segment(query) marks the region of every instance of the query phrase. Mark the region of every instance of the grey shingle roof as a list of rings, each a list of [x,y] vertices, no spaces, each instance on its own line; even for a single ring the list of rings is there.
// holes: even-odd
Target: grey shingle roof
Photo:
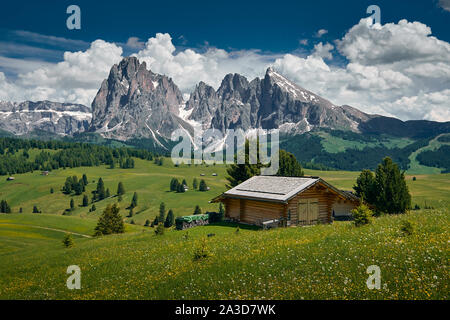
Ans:
[[[262,199],[285,202],[286,201],[296,194],[306,189],[320,180],[319,178],[311,177],[290,177],[268,176],[255,176],[222,194],[225,196]]]

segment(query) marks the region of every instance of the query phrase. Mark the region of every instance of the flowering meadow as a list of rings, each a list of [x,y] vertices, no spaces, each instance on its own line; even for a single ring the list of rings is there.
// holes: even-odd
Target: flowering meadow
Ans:
[[[403,215],[381,216],[368,225],[356,228],[351,222],[338,222],[328,225],[267,230],[257,230],[240,225],[238,233],[236,226],[227,224],[204,226],[182,231],[171,230],[158,237],[151,228],[98,238],[74,237],[74,247],[64,248],[61,242],[63,234],[52,234],[50,229],[28,234],[23,230],[8,230],[6,225],[0,226],[0,241],[7,246],[7,237],[16,234],[24,238],[39,237],[39,246],[25,246],[13,252],[0,250],[0,299],[444,299],[449,300],[449,275],[450,209],[419,210]],[[68,265],[78,265],[81,270],[81,290],[69,290],[66,286]],[[381,269],[381,289],[368,289],[366,282],[369,275],[366,271],[373,264]],[[207,258],[193,259],[194,252],[201,244]],[[405,221],[411,222],[412,232],[407,234],[401,230]]]

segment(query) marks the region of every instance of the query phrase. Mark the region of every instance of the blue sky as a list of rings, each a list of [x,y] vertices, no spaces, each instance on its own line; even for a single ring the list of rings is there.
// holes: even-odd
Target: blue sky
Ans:
[[[222,1],[137,1],[129,0],[116,2],[112,1],[8,1],[3,3],[0,15],[0,27],[2,31],[0,38],[2,42],[22,44],[53,51],[30,52],[16,52],[5,49],[2,53],[12,57],[25,57],[39,58],[50,61],[61,59],[64,50],[86,49],[93,40],[102,39],[110,42],[125,43],[129,37],[137,37],[145,41],[158,32],[171,34],[174,44],[179,47],[186,46],[201,49],[207,44],[225,49],[256,49],[273,52],[290,52],[299,48],[299,40],[309,39],[307,48],[319,41],[314,34],[321,29],[329,30],[322,39],[337,39],[362,18],[368,16],[365,9],[372,4],[377,4],[381,9],[382,23],[397,22],[401,19],[412,21],[419,21],[431,27],[434,35],[443,40],[450,42],[449,13],[438,6],[438,1],[412,0],[367,1],[363,0],[341,1],[326,1],[322,0],[306,1],[238,1],[234,0]],[[37,43],[29,38],[15,34],[18,29],[44,35],[48,35],[81,41],[72,43],[61,44]],[[81,8],[82,18],[82,30],[67,30],[65,23],[67,16],[66,9],[69,4],[77,4]]]
[[[450,63],[446,57],[450,47],[450,0],[340,1],[283,1],[133,1],[10,1],[3,3],[0,15],[0,100],[49,99],[83,103],[87,105],[112,64],[125,55],[137,54],[152,70],[172,76],[185,95],[201,80],[217,86],[225,72],[239,72],[249,77],[262,76],[266,67],[272,65],[295,82],[310,89],[339,104],[350,104],[369,112],[381,113],[407,119],[450,120],[450,113],[445,111],[445,103],[449,102],[446,89],[450,87]],[[366,12],[367,6],[377,4],[381,10],[381,32],[377,33],[362,26],[360,20],[369,16]],[[81,30],[69,30],[66,26],[66,7],[76,3],[81,9]],[[95,74],[90,74],[85,59],[100,66]],[[420,104],[435,102],[426,112],[420,111]],[[149,38],[154,38],[152,45],[145,44]],[[64,52],[81,53],[64,56]],[[397,44],[407,38],[402,47]],[[194,71],[197,76],[185,76]],[[440,66],[438,70],[431,70],[433,66]],[[403,18],[408,23],[399,23]],[[98,39],[104,42],[93,42]]]

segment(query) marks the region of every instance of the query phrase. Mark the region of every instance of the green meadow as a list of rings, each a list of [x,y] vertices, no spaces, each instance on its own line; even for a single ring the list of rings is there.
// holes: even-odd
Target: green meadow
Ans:
[[[237,233],[234,225],[214,225],[199,227],[184,231],[169,230],[162,236],[156,236],[150,227],[141,231],[96,238],[75,237],[73,248],[64,248],[61,244],[62,237],[42,231],[26,235],[15,230],[5,233],[4,224],[1,230],[2,239],[10,237],[22,240],[35,237],[36,245],[24,244],[20,250],[0,253],[0,299],[445,299],[449,299],[448,248],[450,216],[448,209],[413,211],[404,215],[379,217],[370,225],[356,228],[349,222],[336,222],[330,225],[320,225],[309,227],[268,230],[254,230],[241,227]],[[78,265],[81,269],[81,290],[66,289],[66,270],[69,265]],[[369,265],[378,265],[381,271],[381,289],[369,290],[366,285],[367,275],[366,270]],[[404,235],[400,229],[404,220],[412,221],[415,226],[413,235]],[[193,259],[195,248],[203,246],[209,257],[197,261]],[[213,238],[206,236],[214,232]]]
[[[449,299],[448,249],[450,218],[450,174],[423,174],[406,176],[413,204],[435,208],[416,210],[403,215],[384,216],[374,219],[370,225],[357,228],[350,222],[334,222],[333,224],[270,230],[261,230],[240,225],[239,232],[236,224],[223,224],[198,227],[183,231],[167,230],[163,236],[156,236],[153,228],[143,226],[146,219],[152,220],[158,214],[159,204],[164,201],[167,209],[173,209],[176,215],[190,215],[198,203],[204,211],[217,209],[217,205],[208,201],[225,190],[225,166],[185,165],[176,168],[167,158],[161,167],[152,162],[135,159],[135,169],[110,169],[105,166],[54,170],[46,177],[37,172],[15,175],[15,181],[7,181],[3,176],[0,182],[0,199],[6,199],[12,208],[13,214],[0,214],[0,299]],[[122,217],[127,215],[133,193],[138,192],[138,204],[133,218],[126,218],[126,233],[96,238],[92,237],[97,220],[106,205],[118,201],[116,196],[95,203],[97,210],[89,213],[89,207],[80,207],[82,196],[64,195],[60,190],[67,176],[77,175],[80,179],[84,172],[89,180],[86,192],[90,198],[100,176],[113,196],[120,180],[125,185],[126,193],[120,205]],[[306,175],[319,176],[339,188],[350,191],[359,172],[305,170]],[[66,286],[68,265],[77,265],[82,269],[81,290],[69,290]],[[371,265],[380,266],[382,279],[380,290],[369,290],[366,285],[367,276],[366,269]],[[190,189],[185,193],[169,192],[169,182],[174,177],[187,180]],[[205,192],[191,190],[193,178],[205,179],[210,190]],[[71,248],[63,248],[62,240],[66,232],[72,232],[75,245]],[[414,227],[414,234],[406,235],[400,230],[403,221],[411,221]],[[201,247],[209,257],[195,261],[193,253]],[[73,197],[76,207],[70,215],[62,215]],[[31,214],[34,204],[41,210],[41,214]]]

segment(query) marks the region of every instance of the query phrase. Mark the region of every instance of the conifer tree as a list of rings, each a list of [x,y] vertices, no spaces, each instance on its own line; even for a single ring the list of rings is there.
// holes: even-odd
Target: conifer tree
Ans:
[[[82,179],[83,183],[85,186],[88,185],[88,180],[86,174],[83,174]]]
[[[174,219],[174,214],[171,208],[168,212],[164,225],[165,228],[168,228],[174,225],[175,217]]]
[[[84,195],[83,198],[82,205],[83,207],[87,207],[89,204],[89,200],[87,195]]]
[[[202,179],[200,182],[199,189],[199,191],[207,191],[208,189],[207,185],[205,181],[205,180]]]
[[[163,224],[165,219],[165,204],[163,201],[160,205],[159,213],[158,222]]]
[[[197,178],[194,178],[193,181],[193,189],[196,190],[197,190],[198,186],[198,182]]]
[[[125,190],[124,186],[122,182],[119,182],[118,184],[117,195],[120,196],[121,196],[125,194]]]
[[[99,178],[97,185],[96,194],[98,199],[101,200],[105,199],[106,195],[105,187],[102,178]]]
[[[134,192],[133,197],[131,202],[130,207],[133,208],[137,207],[138,201],[138,196],[136,192]]]
[[[379,211],[389,213],[403,213],[411,207],[411,198],[404,175],[404,172],[401,172],[397,165],[388,157],[383,159],[382,163],[378,165],[375,176],[376,196],[376,206]]]
[[[202,211],[199,205],[196,205],[194,212],[194,215],[202,214]]]
[[[97,236],[102,235],[106,235],[116,233],[124,233],[124,224],[122,218],[119,213],[120,209],[116,204],[108,205],[103,212],[98,221],[97,225],[95,229],[95,235]]]

